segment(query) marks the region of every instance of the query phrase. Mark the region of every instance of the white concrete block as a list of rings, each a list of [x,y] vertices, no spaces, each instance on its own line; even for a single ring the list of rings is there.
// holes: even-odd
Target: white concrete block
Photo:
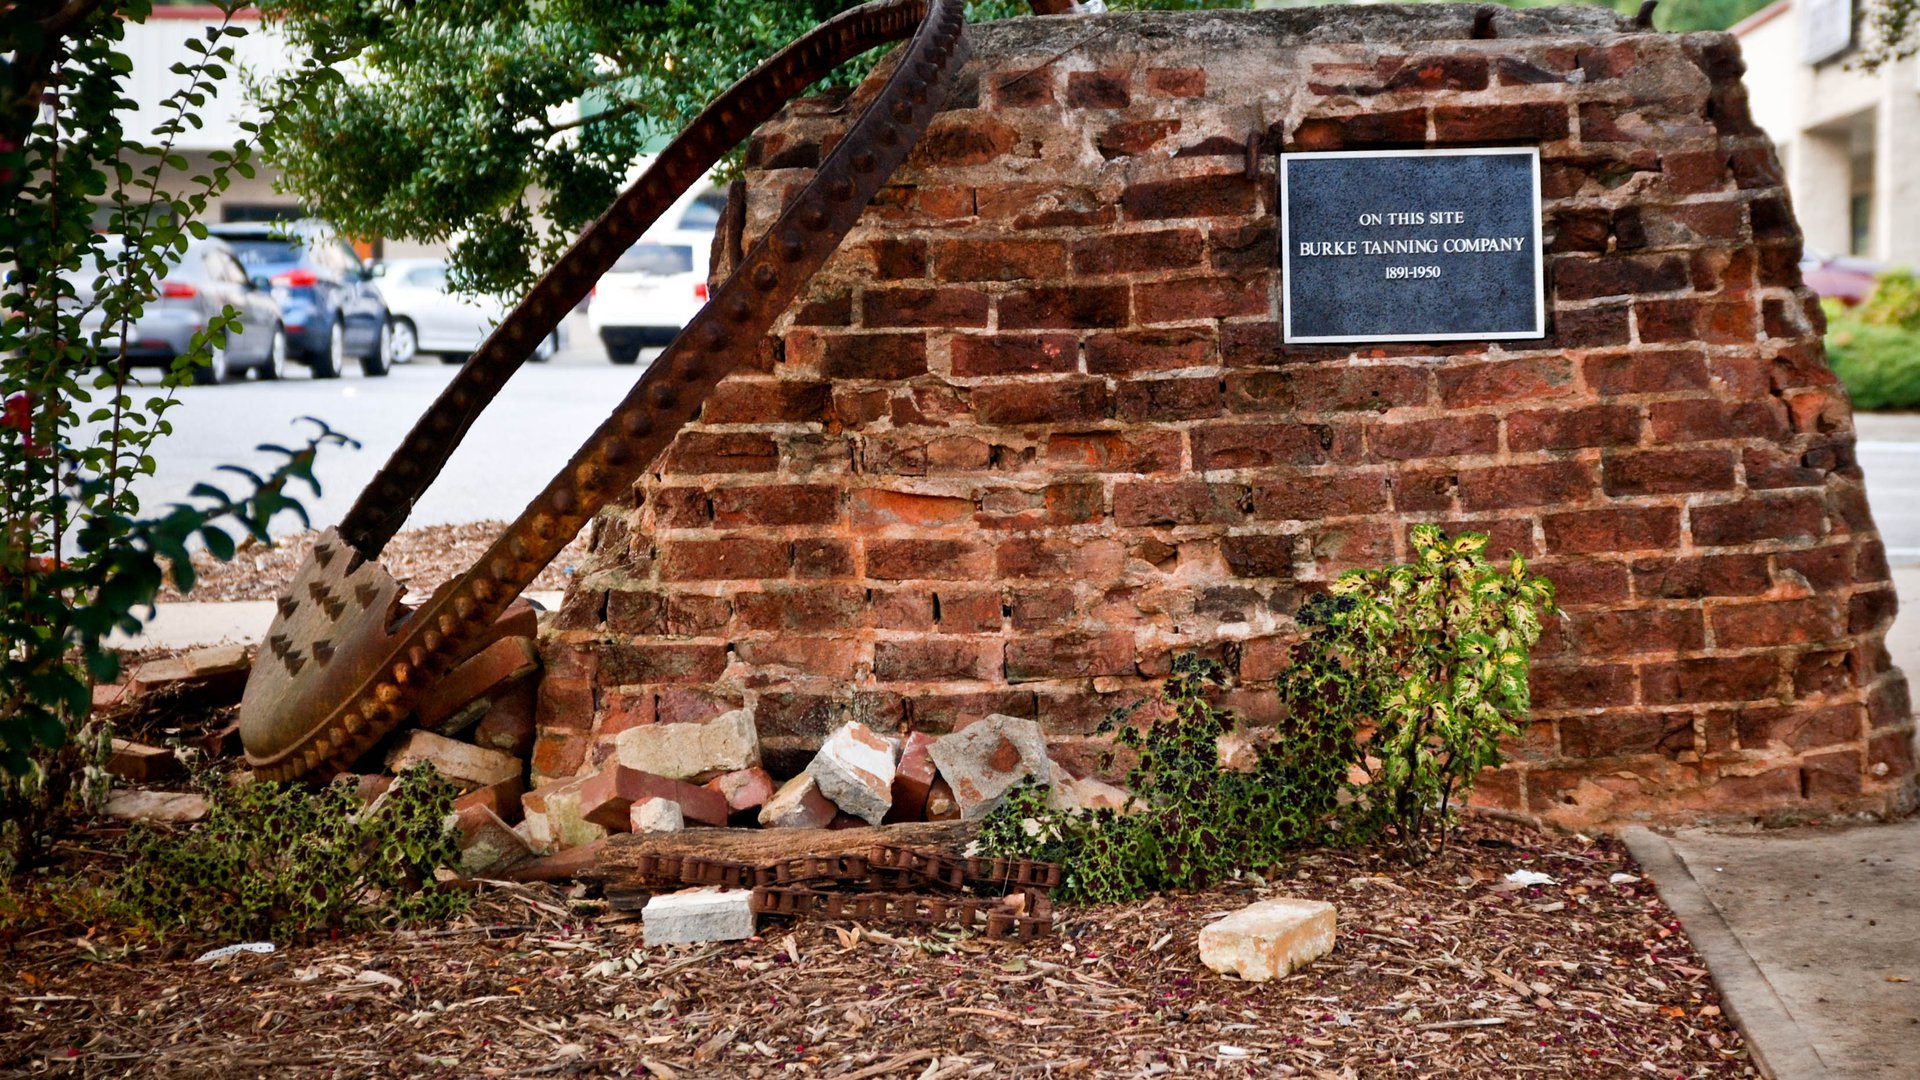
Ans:
[[[414,730],[387,757],[389,771],[396,773],[421,762],[429,763],[444,776],[467,791],[521,776],[526,765],[521,759],[502,752],[477,746],[422,730]]]
[[[621,765],[666,778],[699,782],[726,773],[759,765],[757,732],[752,711],[739,708],[704,723],[656,723],[629,728],[615,736],[615,758]]]
[[[708,888],[653,896],[642,910],[645,944],[649,946],[746,939],[754,935],[755,917],[751,909],[751,890]]]
[[[685,817],[681,805],[669,799],[658,797],[651,797],[632,804],[629,811],[631,830],[636,833],[665,833],[682,831],[685,826]]]
[[[828,736],[805,771],[815,779],[821,793],[842,810],[877,826],[891,807],[897,747],[857,721],[849,721]]]
[[[1197,939],[1202,961],[1211,969],[1222,974],[1234,974],[1247,981],[1263,981],[1286,976],[1333,950],[1336,932],[1336,908],[1330,903],[1301,899],[1280,899],[1258,902],[1202,928]]]

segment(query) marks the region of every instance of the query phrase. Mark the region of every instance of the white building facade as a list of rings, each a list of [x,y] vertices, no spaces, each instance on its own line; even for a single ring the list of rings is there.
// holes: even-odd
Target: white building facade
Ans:
[[[1869,73],[1858,68],[1860,0],[1778,0],[1732,28],[1741,45],[1748,69],[1745,78],[1754,119],[1777,144],[1797,216],[1809,250],[1825,256],[1856,256],[1896,266],[1920,267],[1920,63],[1910,56]]]

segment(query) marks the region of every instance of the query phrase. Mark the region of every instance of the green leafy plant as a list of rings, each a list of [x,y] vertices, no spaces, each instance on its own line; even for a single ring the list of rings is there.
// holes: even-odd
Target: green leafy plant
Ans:
[[[1412,528],[1413,563],[1343,573],[1327,595],[1304,607],[1299,619],[1310,628],[1279,683],[1297,728],[1318,733],[1331,746],[1356,748],[1340,814],[1342,834],[1350,842],[1392,841],[1409,861],[1423,861],[1445,837],[1456,804],[1483,769],[1501,762],[1500,740],[1518,734],[1529,709],[1529,652],[1541,635],[1543,618],[1557,610],[1550,581],[1528,573],[1524,559],[1515,553],[1505,567],[1493,566],[1482,556],[1488,537],[1470,533],[1449,539],[1437,526],[1422,524]]]
[[[1132,801],[1122,810],[1066,811],[1050,806],[1046,790],[1029,786],[1016,791],[984,819],[979,843],[986,853],[1045,859],[1063,864],[1062,899],[1112,903],[1163,890],[1201,887],[1240,871],[1259,871],[1277,864],[1291,848],[1322,839],[1342,788],[1347,764],[1337,747],[1327,748],[1313,732],[1292,732],[1261,747],[1250,772],[1226,770],[1219,765],[1219,739],[1239,726],[1234,712],[1215,706],[1208,697],[1225,683],[1220,668],[1211,661],[1186,654],[1176,656],[1156,706],[1144,722],[1133,722],[1144,701],[1119,711],[1102,726],[1117,746],[1137,756],[1125,779]]]
[[[1920,333],[1920,281],[1910,269],[1896,269],[1883,272],[1876,277],[1875,289],[1860,306],[1857,313],[1859,320],[1870,325],[1896,327],[1911,333]]]
[[[193,237],[206,235],[198,217],[235,176],[252,176],[250,155],[263,130],[247,123],[249,137],[207,155],[208,167],[196,173],[175,147],[181,135],[201,125],[200,110],[230,75],[238,0],[219,0],[222,19],[186,44],[191,57],[173,68],[186,85],[156,106],[164,118],[150,133],[131,133],[123,127],[132,62],[119,46],[128,26],[146,20],[152,2],[104,3],[22,0],[0,22],[0,226],[0,676],[0,878],[31,858],[65,812],[81,809],[105,790],[100,766],[109,736],[90,721],[90,682],[116,677],[119,657],[103,643],[110,632],[137,630],[169,564],[180,588],[191,587],[190,542],[222,558],[232,554],[234,528],[264,539],[266,523],[280,510],[299,508],[285,488],[292,479],[311,483],[316,448],[348,441],[327,429],[298,449],[266,448],[284,458],[268,476],[237,470],[253,486],[237,500],[208,485],[194,489],[197,503],[142,517],[133,486],[155,472],[155,441],[169,433],[176,388],[207,364],[237,323],[231,308],[210,320],[157,386],[143,391],[131,380],[125,352],[133,324]],[[287,80],[291,97],[332,73],[304,68]]]
[[[458,850],[448,822],[455,793],[453,786],[428,765],[403,771],[380,801],[363,808],[351,782],[342,780],[316,793],[298,785],[259,781],[237,786],[209,777],[201,785],[212,807],[206,822],[178,834],[142,824],[132,827],[123,843],[130,862],[120,879],[119,898],[129,918],[154,932],[285,941],[332,929],[440,921],[466,910],[468,894],[436,885],[434,871],[457,864]]]

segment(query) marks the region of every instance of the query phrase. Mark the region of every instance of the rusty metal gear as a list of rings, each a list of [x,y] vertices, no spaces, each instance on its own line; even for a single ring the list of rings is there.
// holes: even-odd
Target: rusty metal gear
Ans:
[[[819,269],[927,128],[945,84],[965,61],[963,0],[879,0],[837,15],[788,46],[717,98],[532,287],[433,403],[337,528],[325,534],[278,611],[243,698],[240,721],[247,760],[266,779],[289,779],[350,763],[407,717],[420,690],[465,656],[469,646],[602,506],[626,491],[694,416],[717,382],[758,345],[809,278]],[[878,93],[768,232],[743,256],[734,272],[570,461],[474,565],[412,612],[399,605],[400,589],[375,561],[476,418],[533,350],[655,219],[729,150],[791,99],[847,59],[912,34]]]

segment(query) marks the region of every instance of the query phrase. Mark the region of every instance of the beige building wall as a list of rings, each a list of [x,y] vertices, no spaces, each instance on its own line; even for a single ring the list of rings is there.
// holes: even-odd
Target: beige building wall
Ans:
[[[1778,144],[1795,208],[1809,249],[1825,255],[1855,255],[1895,265],[1920,266],[1920,63],[1909,57],[1868,74],[1853,67],[1857,53],[1851,49],[1815,64],[1803,60],[1807,24],[1799,0],[1779,0],[1733,28],[1749,66],[1745,78],[1754,119]]]

